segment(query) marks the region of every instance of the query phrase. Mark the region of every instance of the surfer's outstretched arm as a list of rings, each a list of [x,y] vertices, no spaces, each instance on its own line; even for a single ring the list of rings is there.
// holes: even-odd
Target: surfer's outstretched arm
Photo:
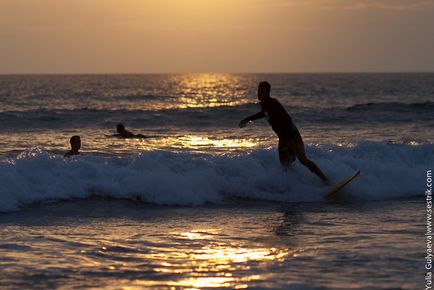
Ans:
[[[245,127],[248,122],[259,119],[266,117],[264,112],[262,111],[255,114],[245,118],[244,119],[240,121],[239,126],[241,128]]]

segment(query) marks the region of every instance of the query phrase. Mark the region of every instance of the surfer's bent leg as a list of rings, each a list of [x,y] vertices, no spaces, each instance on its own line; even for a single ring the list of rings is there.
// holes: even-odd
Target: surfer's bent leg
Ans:
[[[299,133],[291,140],[291,144],[292,144],[296,154],[297,158],[300,162],[302,164],[308,168],[308,169],[319,177],[320,177],[323,182],[323,183],[328,184],[329,180],[328,179],[314,162],[308,159],[305,153],[304,144]]]
[[[279,158],[280,162],[284,168],[289,168],[294,160],[295,162],[296,156],[294,150],[287,139],[285,138],[279,138],[278,150],[279,154]]]

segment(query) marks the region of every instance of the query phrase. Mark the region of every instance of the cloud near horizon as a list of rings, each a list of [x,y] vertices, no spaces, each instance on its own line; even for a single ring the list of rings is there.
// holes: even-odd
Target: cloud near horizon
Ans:
[[[430,0],[305,0],[301,1],[297,0],[282,0],[274,3],[274,5],[280,6],[305,7],[309,7],[313,9],[329,9],[352,10],[373,9],[396,10],[400,10],[415,9],[427,7],[434,7],[434,1]],[[263,3],[263,5],[267,5],[267,3]],[[273,0],[268,2],[273,2]]]

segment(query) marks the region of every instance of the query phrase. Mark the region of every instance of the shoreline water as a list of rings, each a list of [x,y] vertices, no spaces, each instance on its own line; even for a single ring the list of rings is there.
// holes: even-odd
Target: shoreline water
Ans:
[[[3,271],[2,284],[12,287],[41,288],[57,288],[92,287],[113,289],[124,287],[155,289],[174,287],[203,289],[243,287],[269,289],[387,289],[395,287],[402,289],[414,289],[423,284],[423,269],[417,270],[420,262],[418,242],[422,239],[419,232],[423,230],[422,216],[416,214],[423,206],[420,200],[370,202],[294,203],[284,204],[243,201],[226,205],[207,205],[199,207],[160,206],[110,199],[86,199],[28,206],[23,211],[0,214],[1,252],[0,267]]]

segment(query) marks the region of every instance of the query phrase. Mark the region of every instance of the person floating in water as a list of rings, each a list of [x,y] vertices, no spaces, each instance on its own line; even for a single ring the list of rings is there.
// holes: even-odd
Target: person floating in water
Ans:
[[[64,157],[70,157],[75,155],[79,155],[80,153],[79,151],[81,147],[81,140],[80,136],[75,135],[70,138],[71,150],[66,153],[65,153]]]
[[[147,138],[147,136],[140,134],[134,134],[126,129],[124,125],[122,124],[118,124],[116,128],[117,132],[117,134],[109,135],[106,136],[109,137],[114,137],[127,139],[136,138]]]
[[[245,127],[248,122],[266,117],[272,128],[279,138],[278,149],[280,162],[285,168],[289,168],[296,158],[305,166],[319,177],[320,177],[324,184],[329,184],[329,180],[318,167],[315,163],[308,159],[305,153],[304,144],[300,134],[296,126],[287,112],[277,99],[270,97],[271,86],[268,82],[263,81],[259,83],[257,96],[261,104],[261,111],[240,121],[239,126],[241,128]]]

